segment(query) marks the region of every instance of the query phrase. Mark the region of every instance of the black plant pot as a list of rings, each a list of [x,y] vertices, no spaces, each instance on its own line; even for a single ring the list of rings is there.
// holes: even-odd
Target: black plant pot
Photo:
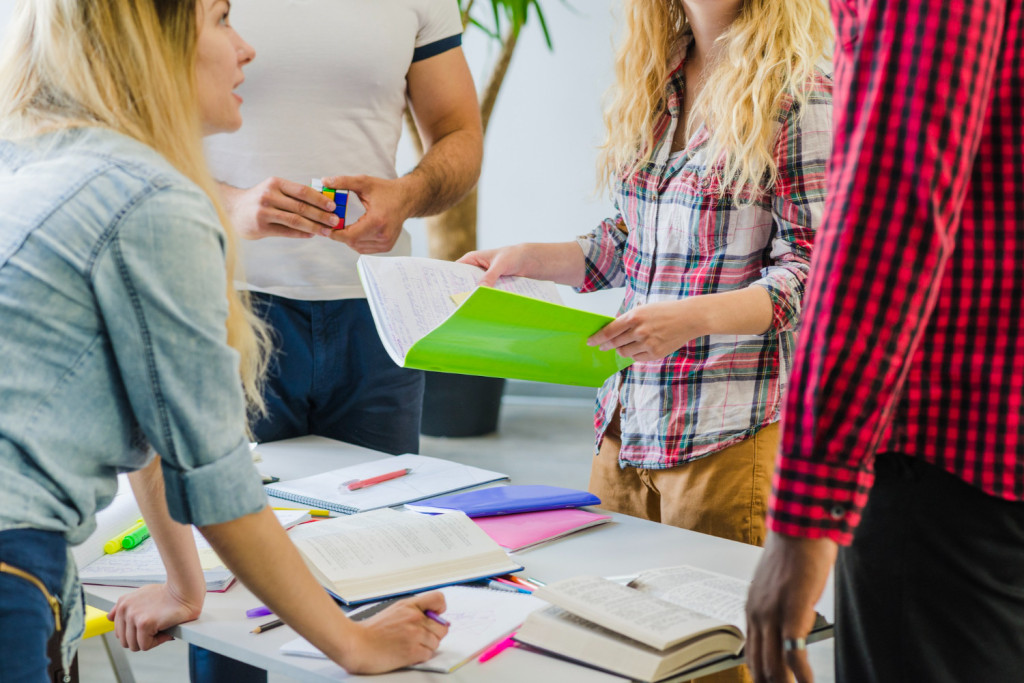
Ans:
[[[434,372],[427,371],[426,376],[421,433],[430,436],[457,437],[480,436],[497,431],[502,394],[505,386],[505,379]]]

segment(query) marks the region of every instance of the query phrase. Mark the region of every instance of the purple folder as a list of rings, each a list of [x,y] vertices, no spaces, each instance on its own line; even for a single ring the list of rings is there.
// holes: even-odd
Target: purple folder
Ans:
[[[406,508],[414,511],[428,513],[441,513],[455,510],[464,512],[468,517],[479,517],[594,505],[602,503],[597,496],[586,491],[545,485],[505,485],[432,498],[415,504],[406,504]]]

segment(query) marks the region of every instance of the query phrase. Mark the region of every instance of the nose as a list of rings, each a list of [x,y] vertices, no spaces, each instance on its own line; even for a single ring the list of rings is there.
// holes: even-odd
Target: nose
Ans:
[[[255,52],[254,48],[240,37],[238,37],[237,53],[239,64],[243,66],[251,62],[255,57]]]

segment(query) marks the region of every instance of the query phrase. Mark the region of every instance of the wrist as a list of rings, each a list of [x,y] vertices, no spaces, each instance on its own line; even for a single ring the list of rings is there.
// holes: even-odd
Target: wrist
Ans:
[[[679,300],[680,312],[692,332],[694,337],[698,337],[721,333],[721,321],[717,313],[719,307],[713,306],[706,295],[696,295]]]
[[[428,204],[428,196],[431,190],[429,184],[416,169],[409,173],[396,179],[398,204],[397,210],[403,222],[407,219],[424,215],[423,207]]]

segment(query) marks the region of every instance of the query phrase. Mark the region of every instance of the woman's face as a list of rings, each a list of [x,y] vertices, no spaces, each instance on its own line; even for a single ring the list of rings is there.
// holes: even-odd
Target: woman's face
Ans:
[[[240,108],[242,99],[233,92],[244,80],[242,67],[254,59],[254,49],[237,34],[228,21],[230,2],[226,0],[198,0],[198,28],[196,70],[201,121],[204,135],[238,130],[242,123]]]

